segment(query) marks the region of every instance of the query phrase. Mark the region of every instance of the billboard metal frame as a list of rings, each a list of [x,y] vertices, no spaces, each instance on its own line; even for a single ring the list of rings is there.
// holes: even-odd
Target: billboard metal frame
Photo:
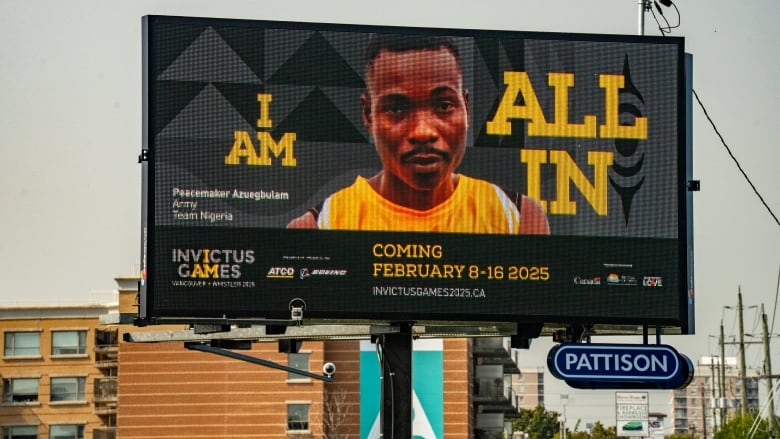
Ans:
[[[590,333],[617,334],[637,334],[650,327],[662,333],[694,333],[694,313],[692,219],[692,203],[689,185],[691,174],[690,77],[691,61],[685,58],[683,38],[526,32],[374,26],[157,16],[143,17],[143,148],[138,160],[142,167],[142,279],[139,288],[139,325],[180,322],[195,323],[268,323],[285,325],[296,320],[293,308],[300,307],[307,322],[365,324],[410,321],[448,328],[472,328],[486,322],[507,322],[525,325],[544,325],[544,334],[572,324],[581,325]],[[470,315],[464,307],[454,307],[449,311],[427,313],[418,309],[408,313],[395,308],[393,312],[355,309],[318,311],[305,303],[296,305],[294,289],[284,293],[286,306],[274,305],[268,310],[255,309],[245,314],[221,313],[220,308],[174,311],[168,306],[161,306],[168,292],[158,278],[164,262],[159,247],[161,237],[176,227],[165,229],[158,224],[158,196],[161,184],[156,176],[159,153],[155,148],[158,121],[152,120],[155,114],[158,88],[154,85],[157,53],[152,53],[157,35],[152,28],[160,24],[175,26],[225,26],[240,29],[279,29],[287,31],[365,33],[372,32],[445,35],[459,38],[494,39],[507,38],[563,42],[572,41],[588,43],[608,42],[625,44],[668,45],[675,46],[678,78],[674,92],[678,101],[674,117],[677,121],[675,137],[677,144],[675,161],[677,165],[674,196],[676,200],[676,230],[675,235],[677,260],[675,276],[678,281],[677,303],[672,307],[678,311],[672,316],[650,317],[602,316],[592,313],[583,314],[546,312],[533,315],[511,316],[498,310]],[[305,240],[312,239],[311,231],[285,230],[284,236]],[[572,239],[571,246],[562,251],[574,251],[591,241]],[[652,244],[652,240],[632,238],[635,245]],[[545,237],[527,237],[538,248]],[[337,236],[353,239],[354,232],[335,232]],[[408,234],[394,233],[391,239],[402,239]],[[235,243],[245,230],[235,231]],[[474,245],[480,245],[483,241],[476,240]]]

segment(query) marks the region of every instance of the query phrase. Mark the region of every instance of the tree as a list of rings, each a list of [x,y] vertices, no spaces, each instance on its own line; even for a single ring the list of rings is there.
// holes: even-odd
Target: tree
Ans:
[[[714,435],[714,439],[748,438],[755,420],[754,414],[749,413],[744,415],[739,415],[729,420],[727,424],[719,431]],[[750,437],[753,439],[769,439],[769,428],[767,419],[760,419],[754,434]]]
[[[521,409],[519,418],[513,420],[513,431],[522,431],[528,434],[528,439],[551,439],[559,430],[559,413],[547,410],[542,406],[538,406],[532,410]]]
[[[605,427],[600,421],[595,422],[590,432],[584,431],[578,431],[579,421],[573,432],[567,431],[566,439],[617,439],[616,426]]]
[[[349,439],[349,435],[343,432],[345,424],[350,414],[350,406],[347,391],[342,387],[332,387],[326,386],[323,399],[323,412],[322,419],[324,439]]]

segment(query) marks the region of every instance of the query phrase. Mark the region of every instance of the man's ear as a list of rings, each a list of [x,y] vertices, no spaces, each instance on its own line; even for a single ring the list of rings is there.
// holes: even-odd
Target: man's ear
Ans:
[[[462,94],[466,110],[467,120],[469,127],[471,123],[471,115],[469,101],[469,95],[468,90],[464,88],[463,90],[462,88]]]
[[[371,106],[371,101],[370,97],[367,92],[361,95],[361,112],[364,125],[370,134],[373,120],[372,121]]]

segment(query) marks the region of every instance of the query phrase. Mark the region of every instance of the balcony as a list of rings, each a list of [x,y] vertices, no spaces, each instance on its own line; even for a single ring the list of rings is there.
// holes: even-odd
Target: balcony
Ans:
[[[115,328],[111,330],[97,330],[95,334],[95,352],[118,352],[118,332]]]
[[[515,401],[514,393],[510,386],[499,379],[477,379],[475,382],[475,402],[494,402],[510,404],[514,405]]]
[[[116,427],[107,427],[105,428],[95,428],[93,431],[93,439],[116,439]]]
[[[477,365],[502,365],[504,368],[504,373],[511,374],[521,374],[517,364],[517,354],[513,354],[509,337],[475,337],[473,341],[472,351]]]
[[[94,396],[95,410],[96,414],[112,414],[110,413],[98,413],[98,410],[108,408],[113,404],[115,414],[115,410],[117,398],[117,386],[118,382],[116,378],[97,378],[94,382]]]
[[[95,353],[95,359],[94,366],[99,369],[110,369],[118,367],[118,349],[108,349],[108,348],[99,350],[96,346]]]
[[[510,339],[506,337],[477,337],[472,340],[474,340],[473,347],[474,355],[484,357],[484,356],[495,357],[509,357],[511,352]]]
[[[479,413],[492,414],[499,414],[503,417],[519,417],[518,398],[515,394],[510,385],[498,379],[476,379],[475,383],[473,400],[477,405]]]
[[[497,413],[480,413],[476,415],[476,421],[477,437],[481,439],[494,438],[499,439],[506,436],[503,435],[506,425],[506,421],[502,415]]]

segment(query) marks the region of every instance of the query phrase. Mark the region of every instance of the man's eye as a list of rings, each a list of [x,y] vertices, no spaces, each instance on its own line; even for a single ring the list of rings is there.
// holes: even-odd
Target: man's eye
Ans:
[[[454,111],[455,108],[455,104],[451,101],[439,101],[435,103],[434,108],[437,113],[448,113]]]
[[[384,112],[392,116],[397,118],[402,117],[408,112],[408,105],[401,103],[390,103],[384,107]]]

